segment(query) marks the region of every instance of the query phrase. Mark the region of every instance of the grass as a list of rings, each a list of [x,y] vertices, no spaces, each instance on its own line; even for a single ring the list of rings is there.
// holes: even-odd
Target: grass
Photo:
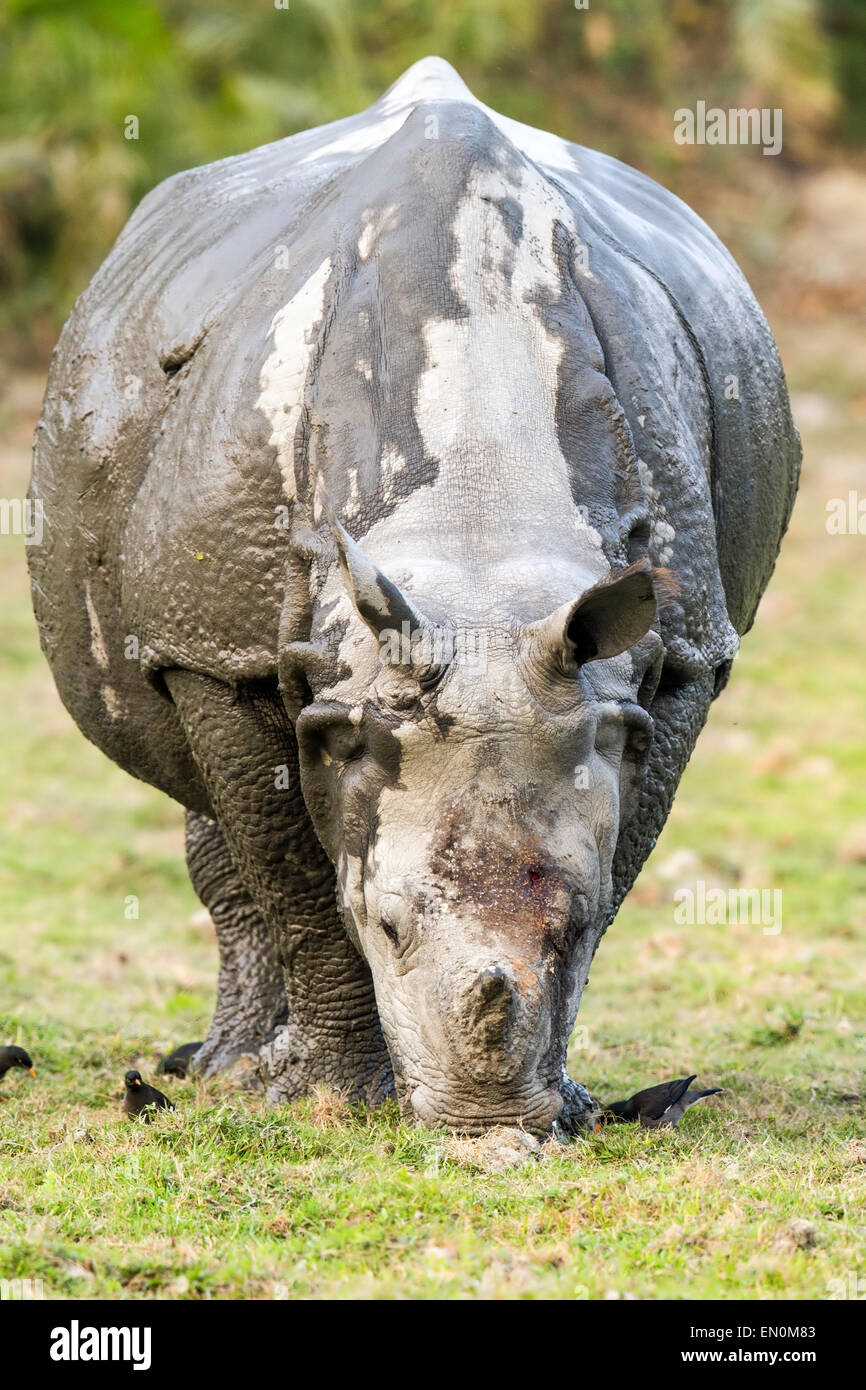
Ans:
[[[495,1146],[405,1124],[393,1108],[363,1114],[324,1093],[275,1111],[236,1074],[208,1084],[165,1082],[179,1108],[144,1127],[120,1119],[121,1074],[131,1064],[150,1076],[159,1050],[204,1034],[213,1002],[216,946],[184,874],[180,809],[123,775],[82,739],[62,710],[37,647],[17,537],[0,537],[0,648],[5,656],[2,802],[6,833],[0,854],[0,1035],[29,1047],[39,1079],[9,1074],[0,1119],[0,1278],[42,1278],[47,1297],[174,1298],[824,1298],[831,1281],[866,1272],[866,1146],[862,1141],[866,1074],[866,750],[863,737],[866,679],[862,654],[863,538],[827,536],[824,504],[852,487],[863,408],[817,357],[812,328],[790,321],[780,328],[793,385],[825,401],[805,433],[808,466],[794,521],[773,585],[723,698],[714,708],[656,851],[598,954],[575,1036],[569,1069],[598,1095],[611,1100],[660,1078],[693,1071],[725,1093],[689,1111],[678,1133],[612,1128],[567,1147],[548,1145],[503,1167]],[[776,936],[755,925],[678,925],[673,892],[700,879],[722,887],[782,888],[784,925]],[[19,376],[6,383],[0,493],[21,496],[40,382]],[[836,334],[831,353],[853,361],[854,342]],[[138,918],[125,916],[130,895],[138,899]]]

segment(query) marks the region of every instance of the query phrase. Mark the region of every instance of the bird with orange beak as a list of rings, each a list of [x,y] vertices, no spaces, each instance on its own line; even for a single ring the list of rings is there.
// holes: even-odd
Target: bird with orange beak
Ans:
[[[17,1046],[10,1045],[0,1047],[0,1080],[10,1070],[14,1067],[20,1067],[26,1069],[33,1078],[36,1074],[31,1058],[25,1050]],[[4,1096],[0,1095],[0,1100],[6,1100]]]

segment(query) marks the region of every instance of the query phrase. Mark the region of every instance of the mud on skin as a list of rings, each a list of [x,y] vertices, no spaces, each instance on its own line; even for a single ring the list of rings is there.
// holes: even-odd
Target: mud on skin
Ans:
[[[45,544],[28,548],[41,641],[65,704],[85,734],[131,774],[159,787],[186,809],[191,876],[216,925],[221,958],[216,1015],[196,1065],[212,1071],[253,1050],[274,1100],[289,1099],[324,1081],[371,1103],[395,1091],[407,1113],[472,1132],[498,1122],[566,1133],[584,1126],[592,1102],[564,1070],[566,1047],[595,950],[664,824],[681,774],[770,576],[796,491],[800,449],[771,332],[735,264],[701,219],[658,185],[611,158],[521,125],[482,107],[448,65],[433,57],[415,65],[365,113],[169,179],[145,198],[71,315],[54,358],[35,446],[32,495],[44,504]]]

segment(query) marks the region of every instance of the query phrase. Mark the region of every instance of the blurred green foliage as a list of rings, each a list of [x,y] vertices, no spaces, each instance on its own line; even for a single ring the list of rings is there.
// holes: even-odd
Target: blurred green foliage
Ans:
[[[419,57],[435,52],[451,61],[481,98],[514,116],[616,154],[686,191],[694,149],[673,144],[673,111],[702,97],[710,105],[782,106],[785,125],[784,160],[804,165],[820,160],[823,149],[860,138],[866,121],[866,5],[860,0],[593,0],[585,10],[566,0],[199,0],[7,0],[0,8],[0,52],[4,53],[0,111],[0,336],[13,335],[20,352],[42,353],[137,201],[155,182],[180,169],[232,154],[361,109]],[[124,138],[125,119],[138,116],[139,139]],[[724,153],[715,152],[714,174],[725,178]]]

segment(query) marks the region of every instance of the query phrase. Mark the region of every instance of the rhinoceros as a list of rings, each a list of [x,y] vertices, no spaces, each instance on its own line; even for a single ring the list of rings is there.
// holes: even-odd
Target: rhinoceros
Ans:
[[[195,1062],[206,1074],[253,1050],[272,1100],[292,1099],[323,1083],[369,1104],[396,1094],[406,1115],[473,1134],[497,1123],[569,1134],[586,1125],[593,1100],[565,1071],[566,1048],[595,950],[658,836],[688,758],[771,574],[796,492],[800,453],[774,339],[739,269],[705,223],[657,183],[614,159],[509,119],[482,105],[445,61],[418,62],[363,113],[167,179],[144,199],[72,313],[55,352],[35,447],[32,494],[43,506],[44,544],[28,548],[40,637],[63,701],[82,731],[114,761],[185,807],[188,871],[215,924],[220,960],[215,1019]]]

